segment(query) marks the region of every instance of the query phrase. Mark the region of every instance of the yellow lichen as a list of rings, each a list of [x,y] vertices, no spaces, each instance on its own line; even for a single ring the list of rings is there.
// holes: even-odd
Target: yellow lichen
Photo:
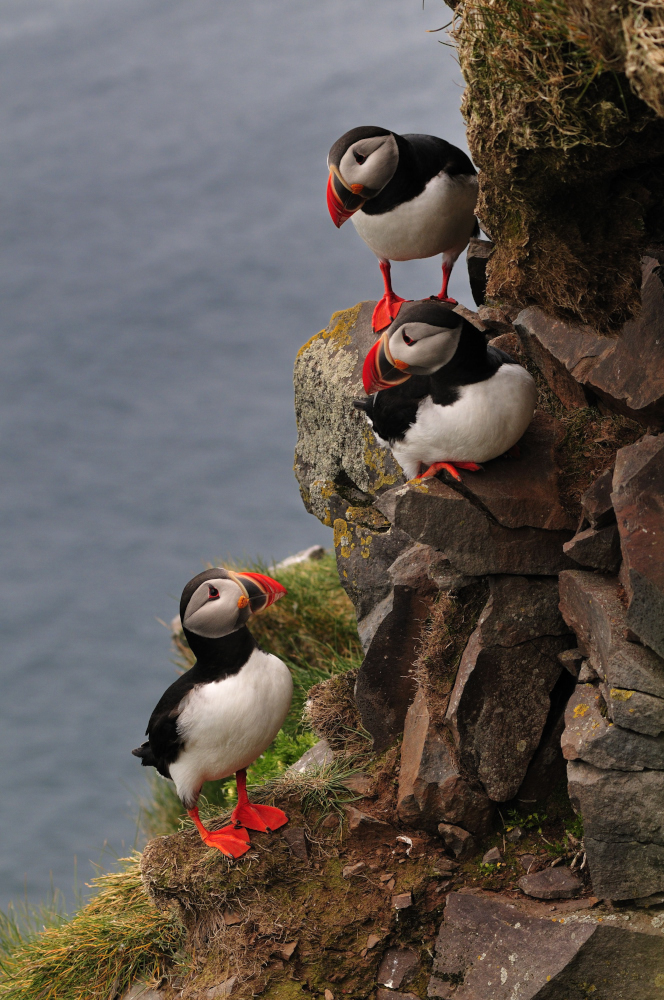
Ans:
[[[578,704],[575,708],[573,714],[575,718],[579,718],[585,716],[589,710],[589,706],[586,704]]]
[[[335,549],[343,558],[349,558],[352,550],[355,546],[352,540],[351,529],[347,522],[342,518],[338,518],[334,520],[333,529],[333,541]]]
[[[621,701],[626,701],[632,698],[634,692],[630,690],[621,689],[617,688],[611,688],[610,695],[613,699]]]
[[[361,302],[350,308],[333,313],[328,327],[314,335],[297,351],[296,362],[304,354],[315,341],[322,339],[334,341],[338,349],[351,343],[350,331],[357,321],[361,307]]]

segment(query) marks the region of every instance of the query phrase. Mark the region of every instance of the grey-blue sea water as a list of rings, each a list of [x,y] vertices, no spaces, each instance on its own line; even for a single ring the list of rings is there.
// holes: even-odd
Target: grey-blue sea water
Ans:
[[[136,798],[144,787],[139,765],[129,751],[140,742],[150,710],[174,676],[167,630],[156,620],[172,618],[182,585],[208,561],[229,554],[280,558],[313,543],[330,544],[329,532],[303,510],[291,468],[295,434],[291,378],[295,350],[337,310],[381,293],[378,264],[351,227],[335,230],[325,206],[326,150],[341,133],[360,123],[438,134],[464,146],[460,74],[450,49],[437,43],[445,34],[425,34],[449,20],[449,10],[437,0],[362,0],[0,0],[0,467],[0,616],[2,623],[0,721],[0,899],[45,896],[50,878],[71,896],[76,855],[80,880],[87,881],[106,841],[105,864],[134,843]],[[411,298],[439,290],[439,260],[394,266],[395,288]],[[470,299],[462,261],[450,288],[463,302]]]

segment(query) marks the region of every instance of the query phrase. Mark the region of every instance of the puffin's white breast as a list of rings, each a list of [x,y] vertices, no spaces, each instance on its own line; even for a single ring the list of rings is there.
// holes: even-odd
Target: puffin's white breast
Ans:
[[[454,177],[442,172],[430,180],[420,195],[381,215],[369,215],[360,210],[351,217],[356,229],[361,237],[378,257],[394,261],[426,258],[447,251],[462,252],[469,240],[475,225],[474,213],[477,196],[477,178],[473,175],[461,175]]]
[[[472,461],[480,463],[502,455],[520,439],[531,421],[536,404],[537,392],[533,377],[522,367],[515,364],[502,364],[490,379],[461,387],[458,401],[446,406],[435,404],[429,395],[420,402],[415,420],[402,440],[391,443],[393,453],[409,479],[417,476],[419,462],[427,466],[438,461]]]
[[[224,778],[251,764],[269,746],[281,727],[290,707],[293,686],[290,672],[284,663],[274,655],[255,649],[239,673],[216,682],[197,685],[186,698],[178,719],[178,731],[186,742],[176,761],[168,767],[182,801],[197,795],[203,781]]]

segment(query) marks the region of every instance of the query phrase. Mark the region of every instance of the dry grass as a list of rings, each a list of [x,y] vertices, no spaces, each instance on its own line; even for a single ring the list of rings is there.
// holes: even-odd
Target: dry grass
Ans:
[[[41,934],[30,937],[4,958],[1,965],[0,998],[5,1000],[107,1000],[123,993],[130,983],[138,977],[158,979],[184,940],[184,930],[175,913],[163,913],[154,908],[144,889],[139,868],[140,856],[122,860],[120,871],[95,878],[91,884],[96,890],[94,897],[73,919],[45,929]]]

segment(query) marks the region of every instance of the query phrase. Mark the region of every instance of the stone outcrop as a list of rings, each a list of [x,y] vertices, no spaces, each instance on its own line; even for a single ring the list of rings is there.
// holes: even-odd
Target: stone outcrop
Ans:
[[[432,479],[407,482],[388,449],[379,446],[352,400],[363,395],[360,368],[374,337],[370,329],[371,302],[340,313],[300,351],[296,365],[297,475],[306,507],[333,529],[340,578],[355,607],[364,654],[355,689],[356,704],[377,751],[388,749],[403,731],[396,813],[401,824],[437,835],[451,856],[467,857],[490,827],[497,802],[535,803],[551,793],[568,768],[572,800],[583,816],[588,864],[595,893],[618,900],[661,892],[660,834],[644,818],[647,807],[655,811],[664,755],[664,437],[644,429],[664,427],[664,341],[658,333],[664,317],[664,291],[654,255],[643,262],[643,310],[615,338],[550,317],[534,306],[522,311],[512,327],[509,312],[488,301],[476,315],[460,306],[458,311],[533,370],[542,388],[542,405],[520,443],[520,458],[495,458],[479,473],[461,471],[460,483],[444,471]],[[616,812],[621,798],[640,782],[644,814],[625,809],[625,828],[611,821],[601,802],[610,799]],[[477,301],[484,301],[483,274],[492,245],[474,240],[469,257]],[[578,427],[613,427],[585,445]],[[586,476],[578,493],[571,476]],[[582,468],[587,457],[595,481]]]
[[[618,337],[603,336],[589,327],[576,326],[559,319],[554,319],[533,305],[519,313],[515,323],[530,356],[544,374],[551,388],[566,406],[584,406],[595,396],[611,408],[648,426],[664,427],[664,340],[660,334],[664,325],[664,294],[659,261],[653,257],[645,257],[642,264],[641,311],[637,317],[627,322]]]
[[[612,723],[607,717],[606,705],[598,685],[588,684],[579,684],[568,702],[565,715],[565,728],[562,739],[563,756],[568,760],[582,760],[599,768],[614,769],[624,771],[640,771],[646,769],[664,770],[664,734],[654,737],[635,732]]]
[[[440,823],[459,827],[474,834],[482,834],[488,831],[493,811],[493,804],[479,783],[467,779],[460,771],[450,733],[432,720],[424,690],[420,688],[408,712],[404,732],[397,805],[398,817],[406,824],[435,831]]]
[[[664,890],[664,812],[661,805],[664,800],[664,771],[648,771],[632,772],[600,769],[582,761],[573,761],[568,766],[570,795],[573,803],[584,817],[584,842],[592,872],[593,888],[599,896],[612,899],[629,899],[649,896]]]
[[[643,921],[635,931],[632,923],[591,916],[582,912],[567,911],[561,919],[553,919],[544,905],[497,901],[492,894],[473,895],[453,892],[448,895],[445,916],[437,938],[432,977],[427,996],[441,1000],[565,1000],[573,997],[592,996],[594,1000],[654,1000],[664,980],[664,951],[662,937]]]
[[[633,445],[621,449],[617,455],[611,497],[617,519],[623,562],[621,577],[628,599],[627,623],[644,642],[664,658],[664,436],[655,437],[648,435]]]
[[[507,801],[516,795],[525,777],[528,766],[539,745],[551,707],[550,695],[563,670],[556,655],[571,644],[568,628],[559,613],[556,579],[500,576],[491,578],[489,599],[463,655],[445,719],[452,731],[460,761],[470,774],[476,774],[492,801]]]

